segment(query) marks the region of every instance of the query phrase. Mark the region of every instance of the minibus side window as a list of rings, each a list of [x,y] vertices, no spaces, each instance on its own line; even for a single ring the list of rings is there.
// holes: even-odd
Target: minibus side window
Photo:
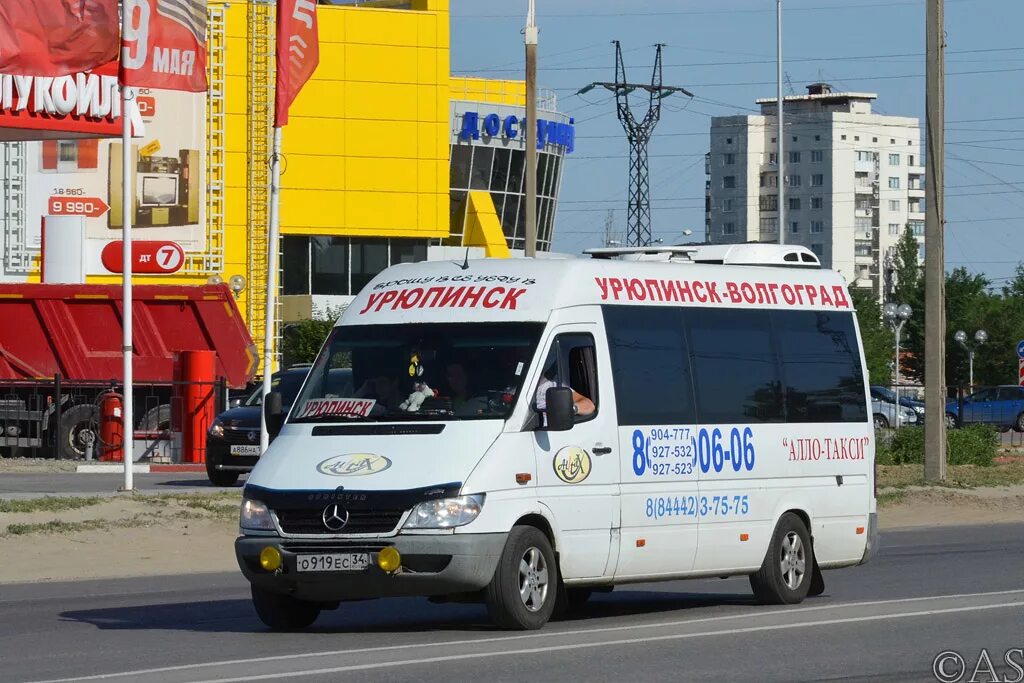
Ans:
[[[696,420],[693,400],[692,376],[683,324],[682,309],[641,306],[607,305],[603,310],[611,360],[619,425],[693,424]]]
[[[559,386],[568,386],[573,390],[575,403],[577,408],[576,422],[588,420],[597,414],[599,404],[595,344],[592,336],[588,334],[571,333],[559,335],[553,342],[542,368],[542,375],[534,394],[534,406],[542,414],[546,407],[546,393],[548,388]]]
[[[711,424],[731,424],[783,422],[785,418],[782,384],[769,311],[754,309],[690,308],[684,314],[689,334],[691,361],[693,368],[698,422]]]
[[[864,377],[852,313],[817,311],[771,311],[772,318],[780,352],[785,383],[787,421],[811,423],[832,422],[864,422],[868,418],[864,389]]]

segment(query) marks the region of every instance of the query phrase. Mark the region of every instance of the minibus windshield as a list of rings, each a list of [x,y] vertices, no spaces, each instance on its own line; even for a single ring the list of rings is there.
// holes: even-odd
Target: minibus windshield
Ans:
[[[327,422],[421,420],[502,419],[508,417],[521,390],[544,325],[540,323],[447,323],[429,324],[342,326],[335,327],[310,371],[308,379],[291,412],[290,422]]]

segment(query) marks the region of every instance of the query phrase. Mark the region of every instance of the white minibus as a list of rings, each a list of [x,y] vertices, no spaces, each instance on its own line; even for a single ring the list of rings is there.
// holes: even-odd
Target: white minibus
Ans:
[[[797,603],[823,590],[822,570],[865,563],[877,548],[873,426],[861,340],[845,281],[803,247],[747,244],[592,250],[587,258],[504,259],[427,262],[394,266],[376,276],[348,307],[329,336],[287,416],[273,393],[263,403],[273,440],[245,484],[236,554],[260,619],[272,629],[301,629],[342,602],[392,596],[428,596],[437,601],[481,601],[498,627],[538,629],[552,617],[618,584],[746,574],[757,598],[767,604]]]

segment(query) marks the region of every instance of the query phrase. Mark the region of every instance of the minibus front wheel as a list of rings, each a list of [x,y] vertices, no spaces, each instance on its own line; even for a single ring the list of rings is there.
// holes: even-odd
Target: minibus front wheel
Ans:
[[[252,586],[251,591],[253,604],[260,619],[266,626],[275,631],[291,631],[303,629],[311,625],[319,616],[321,609],[321,605],[317,603],[299,600],[287,595],[276,593]]]
[[[758,600],[764,604],[795,604],[803,601],[810,591],[815,563],[808,530],[803,520],[794,512],[786,512],[779,520],[772,537],[761,568],[750,576],[750,584]]]
[[[532,630],[541,628],[551,617],[554,610],[559,586],[556,560],[549,540],[543,532],[533,526],[516,526],[510,532],[493,577],[485,590],[485,602],[492,621],[501,628],[516,630]]]

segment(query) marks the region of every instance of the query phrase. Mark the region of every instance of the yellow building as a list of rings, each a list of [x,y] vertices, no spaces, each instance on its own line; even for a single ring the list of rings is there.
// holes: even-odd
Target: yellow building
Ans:
[[[502,256],[522,247],[523,110],[525,95],[523,82],[451,77],[449,0],[378,1],[318,6],[320,57],[318,68],[293,105],[283,136],[281,215],[281,320],[309,317],[313,309],[343,305],[378,272],[392,263],[443,256],[449,248],[475,246],[481,255]],[[216,278],[232,282],[254,338],[263,339],[269,216],[269,163],[274,88],[274,5],[261,2],[210,0],[208,34],[209,96],[142,92],[152,103],[153,128],[132,147],[137,239],[177,239],[187,248],[183,268],[173,275],[137,277],[138,282],[196,284]],[[38,280],[39,244],[31,236],[47,198],[32,189],[63,185],[80,194],[102,194],[85,189],[87,173],[101,175],[113,207],[120,178],[120,141],[101,141],[98,155],[64,143],[40,154],[31,143],[0,143],[0,181],[5,252],[0,280]],[[572,148],[571,120],[555,111],[553,96],[542,96],[538,221],[541,249],[549,249],[562,160]],[[85,232],[89,282],[116,282],[120,278],[98,266],[101,247],[119,236],[120,210],[92,220]],[[198,142],[169,142],[168,125],[185,127],[195,120]],[[176,215],[201,216],[197,226],[173,228]],[[203,174],[203,192],[195,192],[195,176]],[[42,168],[48,158],[58,159],[53,169]],[[89,169],[79,162],[93,154]],[[7,161],[21,154],[21,166]]]

